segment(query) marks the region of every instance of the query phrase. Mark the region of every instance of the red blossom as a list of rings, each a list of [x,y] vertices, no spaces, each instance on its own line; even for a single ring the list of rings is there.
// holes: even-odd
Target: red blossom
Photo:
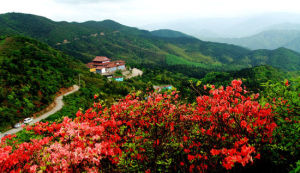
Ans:
[[[150,93],[147,100],[138,97],[134,94],[129,95],[110,107],[102,107],[100,103],[94,103],[93,107],[85,111],[77,111],[75,119],[65,118],[59,123],[39,122],[32,126],[26,126],[26,130],[31,131],[40,136],[38,140],[22,143],[14,142],[11,147],[9,142],[15,138],[11,136],[4,137],[0,145],[0,172],[9,172],[18,170],[24,172],[104,172],[116,172],[119,165],[121,170],[128,165],[121,165],[125,163],[137,163],[137,170],[145,170],[150,173],[152,168],[146,162],[158,163],[158,160],[149,159],[159,159],[173,158],[175,167],[165,169],[184,169],[193,173],[196,164],[198,173],[215,168],[221,162],[223,167],[229,170],[237,164],[245,165],[253,162],[253,158],[260,159],[259,152],[264,143],[272,141],[273,132],[277,126],[274,122],[272,110],[268,104],[262,106],[256,100],[259,95],[252,96],[244,95],[248,92],[241,87],[242,81],[233,79],[230,86],[215,89],[213,85],[210,94],[197,97],[196,104],[185,104],[178,101],[178,95],[173,91],[171,95],[166,94]]]
[[[289,86],[289,81],[287,80],[286,79],[285,86]]]

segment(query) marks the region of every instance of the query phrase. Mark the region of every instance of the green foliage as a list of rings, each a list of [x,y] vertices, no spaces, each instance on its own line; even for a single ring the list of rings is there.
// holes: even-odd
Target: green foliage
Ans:
[[[80,109],[85,110],[93,105],[93,98],[96,94],[102,101],[102,105],[109,106],[117,102],[119,98],[120,98],[136,90],[142,90],[146,91],[147,88],[150,88],[150,85],[147,85],[144,81],[137,79],[133,79],[125,80],[124,82],[120,82],[110,81],[105,77],[98,74],[90,73],[87,69],[81,70],[81,86],[80,90],[73,94],[64,97],[64,101],[65,105],[60,111],[50,116],[44,120],[44,122],[49,121],[56,121],[60,122],[63,117],[67,116],[71,118],[75,118],[76,112]]]
[[[284,79],[284,77],[288,76],[281,71],[270,66],[259,66],[252,68],[248,68],[236,71],[220,72],[210,72],[208,73],[201,79],[202,83],[214,84],[218,87],[228,85],[234,79],[242,79],[243,83],[250,91],[254,91],[255,93],[260,92],[264,89],[261,85],[266,82],[270,81],[274,82],[278,82]]]
[[[274,83],[268,82],[263,85],[264,89],[263,94],[261,98],[262,102],[269,102],[274,104],[273,108],[276,113],[276,123],[278,127],[275,133],[275,140],[273,144],[266,148],[266,153],[269,153],[269,159],[277,165],[284,167],[294,168],[296,171],[300,165],[295,163],[300,159],[300,153],[299,151],[300,145],[299,141],[300,137],[300,94],[300,78],[298,77],[290,81],[280,82]]]
[[[46,45],[31,39],[23,37],[4,37],[1,39],[0,52],[0,101],[0,108],[1,112],[0,119],[0,130],[11,125],[40,110],[52,102],[54,94],[62,87],[70,87],[73,83],[73,79],[77,72],[73,69],[77,66],[78,62]]]

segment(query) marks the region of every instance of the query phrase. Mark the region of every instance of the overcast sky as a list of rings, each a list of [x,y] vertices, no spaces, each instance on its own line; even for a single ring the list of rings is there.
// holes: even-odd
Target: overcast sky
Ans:
[[[279,12],[300,13],[300,0],[1,0],[0,7],[0,13],[13,12],[18,12],[29,13],[44,16],[53,20],[58,21],[66,20],[67,21],[76,21],[80,22],[90,20],[98,20],[111,19],[126,25],[135,26],[141,26],[153,23],[160,23],[168,21],[172,21],[189,18],[216,17],[235,17],[249,15],[272,12]]]

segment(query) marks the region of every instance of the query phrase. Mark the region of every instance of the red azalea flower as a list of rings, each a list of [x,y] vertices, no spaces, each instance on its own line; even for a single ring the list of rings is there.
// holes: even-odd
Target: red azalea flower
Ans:
[[[288,80],[286,80],[285,85],[285,86],[289,86],[289,84]]]

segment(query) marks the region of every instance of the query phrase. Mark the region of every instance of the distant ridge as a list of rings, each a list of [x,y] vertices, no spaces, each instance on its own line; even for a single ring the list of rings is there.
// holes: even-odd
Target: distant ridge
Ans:
[[[269,30],[261,32],[252,36],[239,38],[215,38],[207,39],[207,40],[225,43],[233,44],[249,48],[254,50],[257,49],[276,49],[280,47],[284,47],[295,51],[300,52],[300,27],[299,30],[293,29],[285,29]]]
[[[159,29],[161,30],[157,30],[151,31],[152,35],[160,37],[173,38],[187,37],[188,38],[195,38],[191,36],[178,31],[176,31],[168,29]]]

